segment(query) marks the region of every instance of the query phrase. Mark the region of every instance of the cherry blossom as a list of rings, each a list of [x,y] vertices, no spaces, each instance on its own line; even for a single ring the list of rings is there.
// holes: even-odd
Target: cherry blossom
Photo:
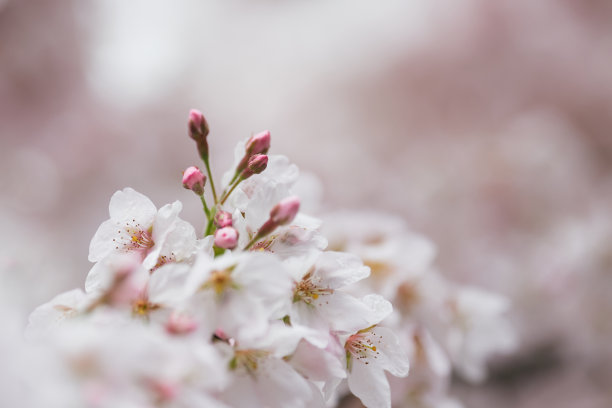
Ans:
[[[153,203],[145,196],[130,188],[118,191],[112,196],[109,206],[110,219],[100,225],[90,244],[89,258],[90,262],[96,262],[113,253],[137,253],[143,258],[143,265],[147,268],[154,268],[165,257],[186,257],[195,246],[195,232],[193,226],[177,217],[183,206],[177,201],[163,207],[158,211]]]
[[[201,112],[194,110],[189,115],[188,131],[206,168],[206,175],[193,165],[184,172],[181,183],[201,200],[205,227],[199,240],[191,223],[178,218],[183,205],[178,200],[157,209],[150,199],[128,187],[113,194],[109,206],[109,219],[101,224],[90,243],[89,260],[94,264],[86,276],[84,288],[63,293],[32,311],[26,333],[29,344],[21,353],[41,356],[33,366],[38,379],[56,372],[53,384],[63,395],[45,402],[45,406],[113,408],[268,407],[331,407],[350,392],[368,407],[385,407],[405,403],[452,407],[455,401],[446,394],[451,367],[470,380],[482,380],[489,355],[511,348],[511,330],[502,317],[508,306],[503,297],[450,283],[434,267],[435,246],[394,218],[372,214],[335,216],[329,221],[330,227],[321,231],[323,221],[302,212],[302,199],[295,194],[299,171],[286,157],[267,153],[271,146],[270,131],[261,132],[237,145],[233,165],[225,174],[217,194],[208,143],[210,128]]]

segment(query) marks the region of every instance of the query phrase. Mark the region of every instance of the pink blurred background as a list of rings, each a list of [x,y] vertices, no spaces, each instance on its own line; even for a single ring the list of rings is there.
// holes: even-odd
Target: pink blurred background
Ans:
[[[448,278],[505,293],[513,302],[512,318],[523,344],[516,354],[493,362],[491,379],[479,387],[457,382],[453,391],[470,407],[612,407],[612,221],[610,217],[612,184],[612,3],[605,0],[426,1],[391,1],[380,3],[344,0],[319,1],[277,0],[207,2],[189,1],[42,1],[2,0],[0,10],[0,265],[14,276],[26,311],[62,290],[82,285],[88,269],[87,255],[90,238],[106,216],[111,193],[128,185],[152,198],[158,206],[179,198],[185,205],[184,218],[202,226],[199,203],[179,184],[182,169],[199,161],[185,128],[189,108],[202,109],[210,123],[213,172],[219,177],[231,162],[234,143],[259,130],[271,129],[274,153],[281,153],[322,180],[325,208],[379,209],[401,215],[439,246],[438,266]]]

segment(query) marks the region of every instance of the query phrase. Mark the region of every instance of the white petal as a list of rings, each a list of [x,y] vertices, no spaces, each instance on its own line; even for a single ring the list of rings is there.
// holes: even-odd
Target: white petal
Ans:
[[[318,318],[327,321],[333,330],[345,333],[352,333],[372,325],[372,309],[370,305],[344,292],[339,290],[330,295],[325,295],[321,296],[315,301],[319,311]]]
[[[109,208],[110,218],[115,221],[122,222],[129,220],[133,220],[145,229],[152,225],[157,210],[155,206],[149,198],[142,194],[128,187],[121,191],[115,192],[111,198]]]
[[[222,399],[232,407],[264,408],[265,407],[258,396],[256,385],[257,387],[258,383],[254,379],[247,375],[236,375],[229,386],[224,390]]]
[[[383,298],[382,296],[374,294],[365,296],[361,300],[370,307],[370,312],[367,318],[369,322],[369,325],[377,324],[387,317],[393,312],[393,308],[390,302]]]
[[[329,252],[323,252],[317,261],[315,266],[317,270],[317,274],[323,279],[322,283],[331,288],[336,288],[343,287],[368,277],[370,273],[370,269],[363,265],[362,261],[356,256],[351,254],[339,252],[327,251]]]
[[[174,226],[179,214],[182,209],[182,203],[179,201],[175,201],[174,203],[163,206],[156,215],[153,225],[153,238],[156,243],[159,241],[163,241]]]
[[[52,332],[58,329],[63,322],[76,315],[86,300],[86,294],[80,289],[74,289],[56,296],[50,301],[36,308],[30,315],[28,319],[28,325],[26,329],[25,335],[28,340],[43,339]]]
[[[403,349],[395,333],[388,328],[377,326],[371,330],[372,339],[377,348],[380,353],[377,360],[377,365],[383,368],[393,375],[399,377],[403,377],[408,375],[409,367],[410,366],[407,355]]]
[[[353,359],[351,372],[348,377],[348,386],[352,393],[359,398],[364,405],[368,408],[391,408],[391,397],[389,384],[383,370],[371,367]]]
[[[306,341],[301,341],[298,346],[295,352],[290,359],[290,364],[303,375],[307,378],[314,381],[326,381],[332,378],[346,378],[346,372],[342,363],[336,356],[323,349],[315,346]]]
[[[156,303],[175,306],[180,304],[195,292],[196,288],[192,287],[189,284],[192,273],[191,266],[184,264],[166,264],[156,270],[150,277],[148,288],[148,294],[151,302]]]
[[[312,399],[312,392],[306,380],[299,374],[287,363],[280,359],[272,358],[268,358],[257,371],[258,393],[266,406],[283,408],[288,407],[305,407],[307,402]]]
[[[258,341],[250,344],[252,348],[264,349],[271,350],[276,357],[283,357],[291,355],[295,350],[302,339],[308,337],[312,337],[317,338],[320,342],[321,334],[317,333],[311,329],[297,325],[295,326],[288,326],[278,321],[271,324],[265,336]],[[327,342],[329,334],[325,332],[325,345]]]
[[[102,262],[97,262],[90,270],[86,278],[85,285],[85,291],[88,293],[101,289],[105,284],[108,279],[107,275],[110,272],[109,269],[104,266]]]
[[[112,240],[119,236],[117,224],[111,220],[106,220],[99,226],[90,243],[88,260],[91,262],[97,262],[101,260],[109,254],[114,251],[117,244]]]
[[[196,248],[196,242],[197,240],[195,230],[191,224],[181,219],[177,219],[172,230],[171,230],[167,236],[161,251],[161,255],[172,256],[177,261],[182,261],[192,256]]]

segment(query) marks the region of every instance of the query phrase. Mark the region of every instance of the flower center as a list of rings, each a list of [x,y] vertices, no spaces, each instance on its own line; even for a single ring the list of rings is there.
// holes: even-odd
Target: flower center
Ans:
[[[345,346],[347,361],[347,367],[350,371],[352,361],[352,357],[367,364],[371,358],[377,359],[380,353],[372,338],[371,328],[367,328],[349,337],[346,342]],[[378,342],[383,338],[377,338]]]
[[[229,269],[217,270],[212,271],[209,278],[201,287],[202,290],[207,289],[213,289],[216,294],[220,295],[225,292],[227,288],[232,288],[236,289],[237,287],[231,276],[232,268]]]
[[[233,357],[230,361],[229,365],[230,369],[234,370],[238,370],[238,369],[246,371],[250,375],[254,375],[259,365],[260,360],[266,357],[270,354],[268,351],[263,350],[251,349],[245,350],[236,350]]]
[[[158,269],[164,265],[168,263],[171,263],[176,262],[176,259],[173,252],[169,256],[163,255],[160,256],[157,261],[156,265],[152,267],[149,271],[151,273],[155,272]]]
[[[144,317],[148,317],[149,313],[160,308],[160,306],[149,302],[148,299],[138,299],[132,303],[132,314],[135,316]]]
[[[152,227],[145,229],[133,219],[131,223],[127,222],[124,228],[117,231],[118,237],[112,240],[116,244],[115,249],[122,250],[127,252],[132,251],[146,251],[154,246],[154,242],[152,236]]]
[[[314,275],[314,268],[310,268],[312,269],[304,276],[300,282],[296,283],[294,290],[293,302],[302,301],[310,305],[322,295],[329,295],[334,293],[334,289],[320,287],[320,277]]]
[[[276,238],[276,235],[273,235],[254,244],[250,249],[250,251],[258,251],[263,252],[261,251],[273,252],[270,248],[273,244]]]

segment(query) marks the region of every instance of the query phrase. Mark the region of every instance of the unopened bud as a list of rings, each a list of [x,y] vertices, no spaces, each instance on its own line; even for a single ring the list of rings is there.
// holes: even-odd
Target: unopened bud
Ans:
[[[207,122],[205,118],[201,112],[194,109],[190,111],[189,118],[189,134],[192,139],[196,142],[199,153],[203,160],[207,160],[208,156],[208,151],[207,136],[209,133],[209,127]]]
[[[238,233],[236,229],[232,227],[226,227],[219,229],[215,232],[215,236],[214,243],[217,247],[225,249],[231,249],[235,248],[238,242]]]
[[[247,156],[251,156],[255,154],[266,154],[270,147],[270,131],[266,130],[252,136],[247,142],[246,145],[246,152]]]
[[[231,227],[233,224],[232,218],[232,214],[228,212],[224,211],[218,211],[215,216],[215,223],[218,228]]]
[[[278,225],[285,225],[291,222],[295,217],[299,210],[300,204],[299,198],[296,196],[291,196],[282,200],[271,210],[270,215],[270,220]]]
[[[183,184],[184,188],[191,190],[195,193],[200,196],[204,194],[204,186],[206,182],[206,177],[196,166],[191,166],[184,171],[183,176]]]
[[[267,166],[268,160],[268,156],[261,154],[254,154],[249,160],[246,168],[241,174],[241,178],[246,179],[255,174],[259,174],[265,170]]]
[[[170,317],[165,326],[168,333],[176,335],[189,334],[197,329],[197,322],[192,317],[176,313],[172,313]]]
[[[220,340],[226,341],[230,338],[229,337],[221,328],[217,328],[214,332],[214,336],[218,338]]]
[[[299,211],[300,203],[298,196],[291,196],[282,200],[276,205],[273,208],[270,213],[270,218],[260,227],[255,236],[244,249],[249,249],[257,241],[270,234],[279,226],[289,224],[295,217]]]
[[[252,136],[247,142],[245,148],[245,154],[239,163],[236,170],[238,175],[242,172],[247,168],[249,161],[253,155],[260,154],[266,154],[269,149],[270,145],[270,132],[266,130],[257,134]]]

